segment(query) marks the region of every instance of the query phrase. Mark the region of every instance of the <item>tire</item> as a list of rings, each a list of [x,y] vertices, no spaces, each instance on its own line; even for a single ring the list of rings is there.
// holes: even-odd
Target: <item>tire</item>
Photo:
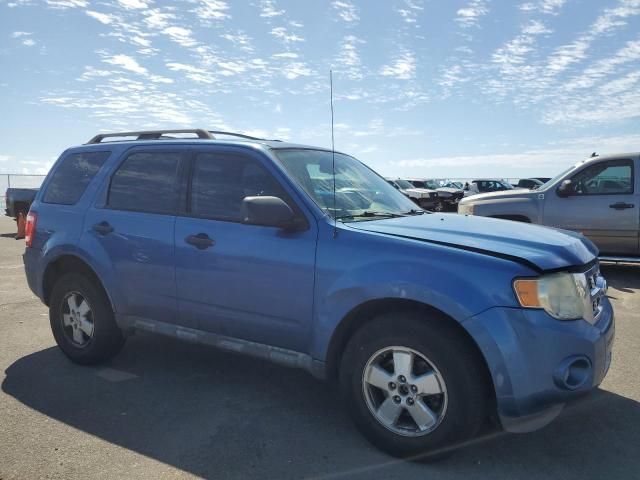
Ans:
[[[485,376],[477,358],[464,337],[447,322],[451,321],[439,315],[419,312],[399,312],[384,314],[363,325],[353,336],[348,343],[340,364],[340,389],[355,424],[368,440],[378,448],[396,457],[419,459],[430,461],[443,457],[475,436],[487,417],[489,403]],[[402,401],[393,408],[401,407],[402,412],[394,425],[385,425],[374,413],[377,407],[398,398]],[[396,355],[414,352],[411,377],[403,384],[396,374],[404,369],[396,367]],[[389,378],[383,375],[389,372],[396,389],[380,389],[365,381],[365,377],[377,379],[378,375],[367,373],[379,370],[372,367],[386,367],[380,378],[385,382]],[[425,422],[421,431],[414,416],[419,419],[428,418],[431,423]],[[422,415],[425,405],[435,416]],[[398,389],[409,386],[409,393],[405,395]],[[390,355],[394,361],[391,370],[387,362]],[[420,389],[410,397],[419,383]],[[388,417],[395,418],[395,410]],[[437,393],[423,395],[419,392]],[[390,346],[395,348],[389,353]]]
[[[124,343],[125,339],[121,331],[116,324],[113,311],[109,301],[103,289],[87,276],[77,273],[66,273],[55,283],[50,297],[49,312],[50,323],[54,337],[59,347],[73,362],[84,365],[89,365],[103,362],[111,358],[119,352]]]

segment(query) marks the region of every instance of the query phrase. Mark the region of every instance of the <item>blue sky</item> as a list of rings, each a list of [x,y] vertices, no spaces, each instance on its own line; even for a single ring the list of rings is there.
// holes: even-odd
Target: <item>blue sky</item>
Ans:
[[[45,173],[53,160],[67,146],[85,142],[97,132],[158,127],[202,127],[226,129],[323,146],[330,146],[328,69],[334,69],[336,148],[355,155],[385,175],[455,177],[482,176],[550,176],[592,152],[640,151],[640,0],[335,0],[331,1],[291,0],[190,0],[170,3],[151,0],[0,0],[0,172]]]

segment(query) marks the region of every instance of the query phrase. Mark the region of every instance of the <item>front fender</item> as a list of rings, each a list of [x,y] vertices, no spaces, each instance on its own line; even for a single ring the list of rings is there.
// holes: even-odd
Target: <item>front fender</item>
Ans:
[[[476,203],[473,202],[473,215],[490,217],[495,216],[520,216],[528,218],[533,223],[540,223],[540,213],[539,202],[536,198],[525,197],[523,198],[494,198],[490,200],[481,200]]]
[[[318,245],[316,287],[313,336],[311,342],[310,353],[314,358],[324,361],[333,335],[342,321],[356,308],[372,300],[391,299],[409,300],[433,307],[459,322],[496,305],[515,306],[515,298],[511,289],[513,277],[531,272],[525,267],[507,260],[444,246],[423,243],[418,241],[381,235],[372,235],[361,231],[345,230],[340,232],[337,240],[321,237]],[[385,252],[381,259],[380,252]]]

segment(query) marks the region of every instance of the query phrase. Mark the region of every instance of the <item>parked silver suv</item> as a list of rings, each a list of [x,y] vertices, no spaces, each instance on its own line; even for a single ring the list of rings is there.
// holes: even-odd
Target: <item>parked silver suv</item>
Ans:
[[[640,261],[640,176],[640,161],[638,153],[633,153],[591,158],[579,162],[534,191],[512,190],[475,195],[461,200],[458,213],[507,219],[540,224],[580,232],[595,243],[603,257],[620,257],[625,260]]]

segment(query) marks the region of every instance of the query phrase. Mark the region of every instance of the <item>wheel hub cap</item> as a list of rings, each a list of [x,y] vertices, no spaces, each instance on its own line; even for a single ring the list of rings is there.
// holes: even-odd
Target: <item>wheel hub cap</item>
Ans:
[[[362,381],[364,398],[369,409],[378,422],[394,433],[405,436],[421,436],[430,433],[437,428],[446,414],[447,400],[447,392],[442,376],[433,363],[422,354],[408,347],[394,346],[382,349],[372,355],[365,367]]]
[[[79,292],[72,292],[67,295],[62,303],[62,310],[61,315],[64,333],[67,337],[74,345],[82,347],[87,345],[93,337],[94,331],[94,322],[91,308],[87,300]]]

